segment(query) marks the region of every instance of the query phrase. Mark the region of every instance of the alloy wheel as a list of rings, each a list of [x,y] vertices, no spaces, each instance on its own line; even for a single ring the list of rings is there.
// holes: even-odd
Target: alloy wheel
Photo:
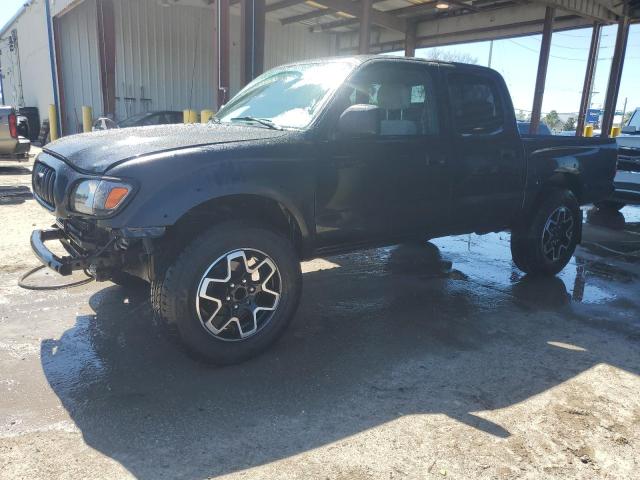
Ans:
[[[546,259],[554,263],[559,260],[562,256],[570,247],[573,238],[574,230],[574,218],[569,208],[562,206],[554,210],[548,218],[544,227],[542,237],[542,252]]]
[[[267,254],[258,250],[245,248],[228,252],[221,256],[208,267],[201,279],[196,294],[196,310],[200,321],[208,333],[221,340],[228,341],[237,341],[244,340],[256,334],[270,322],[278,306],[282,290],[282,284],[277,265]]]

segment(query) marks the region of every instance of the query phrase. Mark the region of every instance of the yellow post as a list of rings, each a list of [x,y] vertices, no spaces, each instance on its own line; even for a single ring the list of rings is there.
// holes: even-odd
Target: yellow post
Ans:
[[[91,132],[92,130],[92,107],[88,106],[82,106],[83,131],[85,133]]]
[[[212,117],[214,113],[212,110],[205,110],[207,109],[201,111],[201,113],[200,120],[203,124],[208,122]]]
[[[183,121],[185,124],[192,123],[197,123],[198,119],[198,112],[194,110],[189,109],[185,109],[184,111],[183,109]]]
[[[593,135],[593,125],[589,124],[586,124],[584,128],[584,137],[592,137]]]
[[[57,119],[57,113],[55,105],[51,104],[49,107],[49,115],[48,113],[49,119],[50,137],[51,141],[57,140],[59,137]]]
[[[613,138],[614,138],[620,135],[621,131],[621,128],[619,127],[612,127],[610,137]]]

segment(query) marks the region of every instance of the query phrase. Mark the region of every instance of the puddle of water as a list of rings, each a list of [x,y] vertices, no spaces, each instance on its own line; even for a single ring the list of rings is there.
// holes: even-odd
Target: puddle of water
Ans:
[[[525,276],[511,261],[510,235],[506,233],[491,233],[481,236],[473,234],[436,239],[431,242],[441,250],[443,258],[451,260],[454,268],[476,281],[504,290],[509,290],[515,284],[522,281]],[[600,264],[575,256],[557,277],[561,280],[568,295],[573,301],[588,304],[601,304],[614,300],[617,294],[603,286],[601,281],[595,284],[589,277],[597,277],[605,282],[621,282],[630,281],[629,275],[609,265],[608,272],[603,272]],[[534,288],[545,288],[541,281]],[[554,283],[555,288],[561,288],[560,284]],[[548,280],[549,285],[553,282]]]

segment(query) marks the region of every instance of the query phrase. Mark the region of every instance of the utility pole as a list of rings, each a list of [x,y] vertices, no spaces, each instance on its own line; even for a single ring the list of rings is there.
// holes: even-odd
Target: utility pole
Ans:
[[[493,45],[493,40],[490,40],[489,52],[488,61],[488,67],[491,68],[492,59]]]
[[[624,117],[626,113],[627,103],[628,97],[625,97],[622,113],[620,124],[620,126],[621,130],[624,126]]]

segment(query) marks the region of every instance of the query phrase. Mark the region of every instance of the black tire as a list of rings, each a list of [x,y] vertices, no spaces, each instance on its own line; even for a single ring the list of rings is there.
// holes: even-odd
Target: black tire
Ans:
[[[598,209],[603,210],[615,211],[619,211],[627,205],[622,202],[617,201],[605,200],[606,201],[595,202],[594,204]]]
[[[191,353],[212,363],[223,365],[238,363],[261,353],[280,337],[294,315],[300,298],[302,280],[299,259],[291,242],[286,238],[268,229],[237,222],[228,222],[214,226],[197,237],[179,254],[168,268],[162,282],[157,285],[160,291],[159,308],[162,320],[169,325],[175,325],[183,342]],[[276,276],[280,297],[272,296],[274,310],[260,313],[265,315],[265,323],[258,329],[257,322],[253,323],[257,330],[244,338],[231,338],[244,333],[240,320],[235,324],[230,319],[224,328],[225,317],[218,326],[222,331],[216,335],[204,326],[208,322],[200,319],[200,311],[197,307],[203,300],[201,286],[214,265],[220,265],[230,274],[230,257],[244,251],[248,256],[258,252],[270,260],[275,267],[274,273],[267,275],[268,279]],[[223,306],[218,311],[223,318],[225,311],[229,316],[240,317],[230,309],[240,306],[255,315],[255,297],[246,300],[247,305],[223,294],[220,298]],[[226,283],[216,283],[215,288],[228,288],[234,284],[230,281]],[[244,273],[248,272],[248,263],[244,262]],[[219,319],[218,314],[214,312],[210,318]],[[242,269],[238,264],[234,276]],[[265,287],[267,280],[256,286]],[[254,315],[243,318],[254,319]]]
[[[525,273],[533,275],[555,275],[565,267],[573,255],[580,235],[582,219],[582,214],[575,196],[569,190],[553,189],[545,193],[526,221],[512,230],[511,237],[511,246],[512,258],[516,266]],[[550,243],[550,235],[544,231],[548,224],[553,228],[556,224],[551,217],[561,215],[563,228],[568,231],[559,231],[558,236],[562,238],[556,243]],[[572,226],[569,233],[569,218]]]

